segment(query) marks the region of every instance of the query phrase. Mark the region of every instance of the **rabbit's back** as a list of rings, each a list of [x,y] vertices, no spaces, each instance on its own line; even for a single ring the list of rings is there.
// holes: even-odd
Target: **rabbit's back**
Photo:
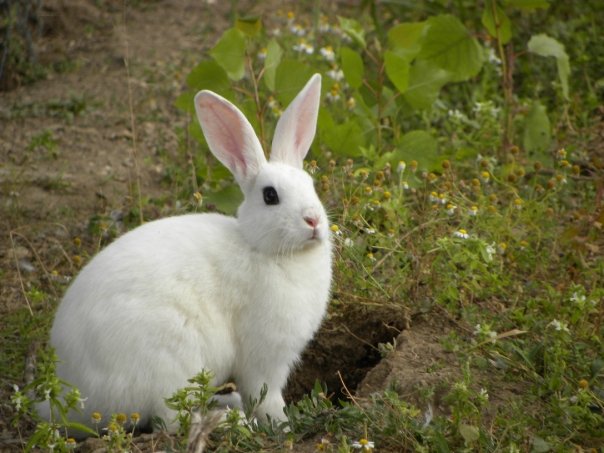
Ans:
[[[219,294],[225,291],[217,275],[225,266],[224,261],[231,248],[245,247],[239,236],[235,219],[213,214],[202,214],[167,218],[146,224],[124,235],[98,254],[80,273],[68,290],[57,312],[51,335],[51,343],[60,359],[57,372],[60,377],[76,386],[88,400],[82,422],[88,422],[91,411],[106,413],[137,411],[143,414],[162,414],[166,411],[162,400],[203,368],[211,369],[220,381],[228,378],[235,357],[231,308],[219,305],[230,301]]]

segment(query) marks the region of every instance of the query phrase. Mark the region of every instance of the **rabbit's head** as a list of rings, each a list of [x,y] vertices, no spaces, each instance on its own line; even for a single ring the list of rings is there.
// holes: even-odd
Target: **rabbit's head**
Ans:
[[[234,175],[246,198],[238,210],[238,219],[242,233],[253,248],[264,253],[286,255],[329,242],[328,220],[323,207],[315,191],[312,179],[303,169],[303,160],[309,149],[315,134],[320,99],[321,83],[320,75],[315,74],[283,113],[277,124],[272,144],[270,161],[267,161],[259,141],[252,127],[245,117],[232,103],[210,91],[200,91],[195,98],[195,105],[198,118],[211,151]]]

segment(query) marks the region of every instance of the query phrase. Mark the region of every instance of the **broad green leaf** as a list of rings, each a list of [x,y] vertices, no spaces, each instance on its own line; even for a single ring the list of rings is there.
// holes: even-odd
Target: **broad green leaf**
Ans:
[[[403,49],[407,52],[410,59],[414,58],[420,51],[420,40],[426,24],[425,22],[412,22],[410,23],[401,23],[391,28],[388,32],[388,38],[389,46],[394,49]]]
[[[215,206],[219,211],[229,215],[234,214],[243,200],[243,197],[238,186],[233,184],[213,192],[204,193],[204,204],[210,204]]]
[[[357,52],[347,47],[342,47],[340,50],[340,55],[342,68],[346,81],[352,88],[356,88],[360,87],[363,81],[364,73],[364,67],[361,55]]]
[[[493,0],[486,2],[482,17],[482,23],[492,37],[498,39],[503,45],[509,42],[512,36],[511,24],[509,19],[504,10],[499,7]]]
[[[225,71],[215,62],[211,60],[205,60],[194,67],[187,77],[186,81],[189,88],[190,89],[183,93],[174,101],[176,107],[191,114],[194,114],[194,97],[198,91],[205,89],[213,91],[228,99],[233,100],[233,95],[228,77]]]
[[[479,439],[480,433],[479,428],[475,426],[464,424],[460,424],[459,431],[464,440],[466,445],[471,444],[475,442]]]
[[[526,118],[524,128],[523,147],[529,152],[539,152],[546,151],[551,142],[551,127],[545,106],[538,102],[534,102]]]
[[[524,9],[530,11],[538,9],[548,9],[550,5],[548,0],[507,0],[503,3],[508,7]]]
[[[265,60],[264,69],[264,82],[267,87],[270,91],[275,91],[275,80],[277,68],[282,59],[283,51],[275,39],[271,39],[267,46],[267,52]]]
[[[174,102],[174,106],[181,110],[190,114],[194,114],[194,97],[196,93],[192,91],[186,91],[178,96]]]
[[[353,19],[338,16],[339,24],[343,31],[363,48],[367,47],[366,46],[365,35],[365,31],[361,24],[357,21]]]
[[[218,42],[210,52],[210,54],[213,58],[226,72],[231,80],[236,81],[240,80],[245,75],[245,40],[242,32],[235,28],[231,28],[224,32],[222,36]]]
[[[405,57],[403,57],[392,51],[388,50],[384,54],[384,61],[386,73],[391,82],[393,83],[399,92],[403,93],[407,90],[409,82],[409,71],[410,67],[409,60]]]
[[[284,106],[289,104],[308,81],[313,74],[313,70],[299,61],[291,59],[285,59],[277,66],[275,78],[275,90],[276,96],[280,103]]]
[[[365,143],[365,139],[362,128],[356,119],[352,119],[340,124],[334,124],[324,120],[319,123],[320,128],[319,132],[321,141],[337,156],[342,157],[358,157],[361,153],[361,148]]]
[[[251,17],[247,18],[238,18],[235,23],[235,28],[250,37],[255,37],[259,35],[262,28],[262,23],[260,17]]]
[[[397,160],[404,160],[408,162],[412,160],[416,160],[420,169],[429,170],[435,166],[437,161],[437,140],[427,132],[422,130],[417,130],[406,133],[401,139],[398,146],[400,153]]]
[[[429,60],[442,69],[448,71],[451,75],[451,81],[457,82],[466,80],[478,74],[482,67],[484,58],[484,51],[478,42],[455,16],[449,15],[440,15],[429,18],[427,22],[428,28],[423,38],[418,59]]]
[[[415,109],[428,109],[433,105],[437,98],[442,87],[449,81],[450,77],[448,72],[435,66],[430,60],[418,60],[411,66],[409,74],[409,84],[403,98]]]
[[[568,78],[570,74],[570,67],[569,58],[565,50],[564,45],[555,39],[543,34],[531,36],[528,45],[529,51],[538,55],[546,57],[552,57],[556,58],[558,74],[562,87],[563,94],[565,99],[568,100],[569,96]]]

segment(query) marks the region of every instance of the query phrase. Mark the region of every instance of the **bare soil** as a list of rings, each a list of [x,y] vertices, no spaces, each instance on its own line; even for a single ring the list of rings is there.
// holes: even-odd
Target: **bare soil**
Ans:
[[[31,288],[53,288],[50,283],[64,275],[73,275],[81,263],[74,256],[93,254],[99,245],[88,229],[91,218],[123,212],[134,204],[136,174],[140,175],[142,194],[156,198],[169,189],[162,181],[166,153],[177,164],[188,165],[178,150],[177,128],[186,126],[187,118],[172,105],[183,89],[186,75],[229,24],[229,1],[210,4],[201,1],[167,0],[136,2],[125,10],[122,1],[50,0],[44,3],[44,34],[37,46],[42,63],[68,69],[51,72],[47,79],[0,94],[0,317],[8,317],[29,304],[33,317],[47,309],[48,301],[33,298]],[[310,390],[316,378],[326,383],[337,398],[357,389],[362,398],[396,383],[402,396],[425,405],[420,388],[436,387],[445,392],[447,384],[458,377],[459,366],[451,353],[445,352],[440,342],[451,326],[408,314],[398,304],[379,306],[369,303],[355,303],[355,309],[340,310],[336,304],[304,355],[302,363],[291,378],[287,394],[291,400]],[[0,450],[19,448],[18,433],[8,424],[13,414],[8,402],[13,384],[23,385],[24,377],[1,373],[0,384]],[[377,344],[390,342],[397,337],[397,349],[382,361]],[[24,353],[15,350],[16,369],[23,369]],[[39,142],[42,134],[48,132],[55,145]],[[433,405],[446,411],[437,393]],[[160,208],[150,217],[163,215]],[[263,6],[269,13],[275,5]],[[16,345],[1,345],[8,350]],[[263,12],[259,5],[254,12]]]

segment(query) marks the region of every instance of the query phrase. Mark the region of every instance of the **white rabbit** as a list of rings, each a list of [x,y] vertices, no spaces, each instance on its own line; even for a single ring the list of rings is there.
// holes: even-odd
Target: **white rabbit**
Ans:
[[[303,160],[314,138],[320,98],[321,75],[314,75],[281,116],[276,129],[268,162],[250,123],[232,103],[209,91],[200,91],[195,98],[196,113],[212,153],[233,173],[245,197],[235,218],[217,214],[192,214],[167,218],[147,223],[120,237],[87,264],[68,289],[58,309],[51,333],[51,343],[59,358],[56,375],[79,388],[86,405],[81,414],[71,414],[71,420],[90,425],[91,412],[99,411],[106,419],[110,414],[140,412],[142,425],[155,415],[171,423],[175,414],[164,405],[164,400],[204,368],[213,372],[215,385],[234,379],[243,398],[258,397],[263,384],[268,386],[268,394],[256,413],[262,418],[284,419],[282,390],[294,363],[319,326],[327,307],[331,280],[331,240],[326,213],[314,189],[312,178],[303,169]],[[49,404],[39,405],[41,416],[49,418]]]

